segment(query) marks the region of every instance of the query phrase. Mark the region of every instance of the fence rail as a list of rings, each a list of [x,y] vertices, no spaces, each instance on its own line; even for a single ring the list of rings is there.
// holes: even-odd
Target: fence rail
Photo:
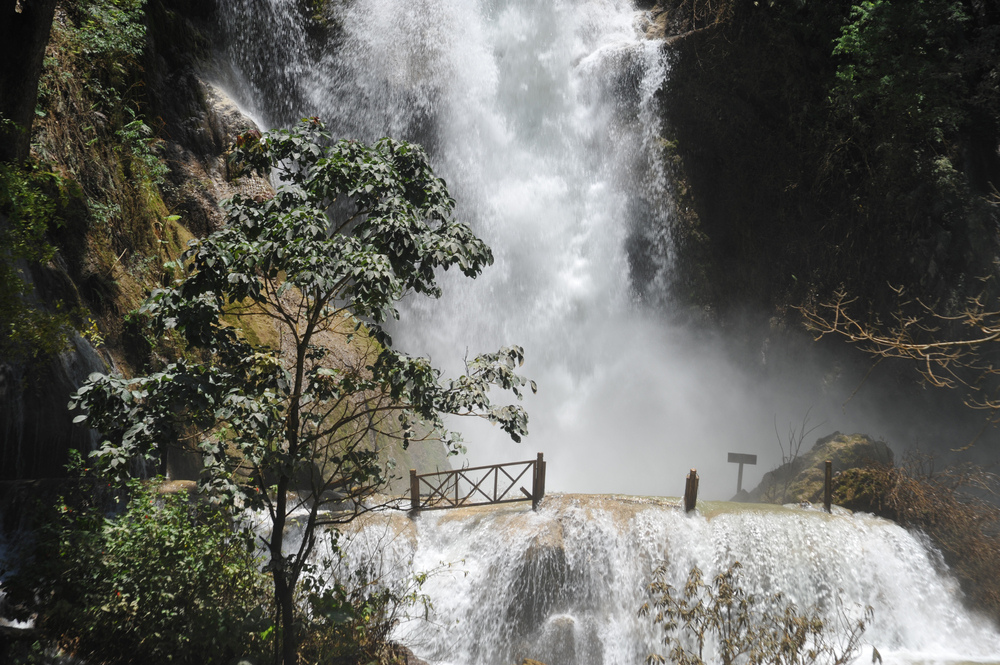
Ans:
[[[507,503],[530,500],[534,510],[544,496],[545,486],[545,463],[542,453],[538,453],[536,459],[423,474],[417,474],[415,469],[410,471],[410,484],[411,512],[415,514],[423,510],[437,510],[461,507]],[[530,491],[523,486],[516,487],[522,479],[530,478],[531,486]]]

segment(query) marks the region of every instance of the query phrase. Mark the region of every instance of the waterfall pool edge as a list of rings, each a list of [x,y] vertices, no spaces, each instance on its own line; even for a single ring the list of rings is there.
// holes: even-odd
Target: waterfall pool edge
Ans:
[[[817,508],[713,501],[699,502],[696,511],[685,515],[678,497],[552,493],[533,512],[529,502],[429,511],[411,519],[403,510],[369,517],[353,531],[362,543],[376,537],[389,544],[385,555],[410,572],[435,570],[423,588],[434,608],[432,617],[400,625],[395,638],[435,665],[507,665],[528,657],[550,665],[609,665],[641,662],[659,647],[657,627],[637,617],[656,566],[667,565],[669,584],[681,590],[691,567],[698,566],[707,581],[738,560],[746,588],[753,593],[780,593],[801,608],[816,608],[834,626],[844,610],[855,613],[870,605],[875,613],[865,637],[869,645],[856,662],[870,662],[875,646],[887,665],[1000,663],[1000,635],[992,623],[963,606],[959,586],[926,540],[888,520],[837,508],[831,515]]]

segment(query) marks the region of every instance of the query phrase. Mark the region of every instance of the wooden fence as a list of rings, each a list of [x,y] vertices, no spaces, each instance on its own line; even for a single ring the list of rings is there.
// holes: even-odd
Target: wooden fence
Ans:
[[[410,469],[410,485],[411,513],[415,514],[422,510],[436,510],[470,506],[496,504],[530,500],[534,510],[545,494],[545,463],[542,452],[538,454],[536,459],[519,462],[483,466],[423,474],[417,474],[416,470]],[[529,479],[531,483],[530,491],[522,485],[514,490],[520,481]]]

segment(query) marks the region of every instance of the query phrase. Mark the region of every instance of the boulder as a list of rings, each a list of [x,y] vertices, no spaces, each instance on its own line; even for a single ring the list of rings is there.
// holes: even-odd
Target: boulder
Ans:
[[[830,435],[819,439],[809,451],[792,459],[776,469],[765,474],[760,484],[746,495],[737,500],[767,503],[817,503],[823,500],[825,461],[832,460],[832,470],[835,475],[848,469],[863,468],[873,464],[893,464],[893,453],[884,442],[875,440],[864,434],[845,434],[835,432]]]
[[[422,659],[417,656],[407,647],[400,645],[396,645],[397,656],[398,655],[402,656],[405,665],[430,665],[427,661]]]

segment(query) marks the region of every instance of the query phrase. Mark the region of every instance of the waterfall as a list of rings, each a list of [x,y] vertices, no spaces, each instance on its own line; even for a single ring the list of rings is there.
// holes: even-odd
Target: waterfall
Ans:
[[[462,369],[463,357],[517,343],[526,349],[525,374],[538,382],[539,395],[526,398],[531,435],[517,446],[487,424],[465,420],[451,424],[464,433],[471,465],[526,459],[541,450],[549,461],[548,487],[553,490],[661,495],[680,492],[687,468],[698,467],[705,496],[727,498],[735,489],[735,469],[725,463],[727,450],[758,453],[761,473],[778,460],[773,418],[797,421],[816,401],[797,388],[775,397],[732,368],[709,340],[696,339],[667,322],[654,301],[662,300],[670,274],[668,184],[660,171],[660,92],[671,68],[662,43],[639,36],[644,15],[627,0],[359,0],[329,2],[318,20],[297,0],[231,0],[218,4],[225,46],[223,86],[264,127],[284,125],[313,114],[327,121],[335,135],[370,140],[386,135],[423,142],[457,202],[456,211],[492,247],[497,261],[475,281],[443,273],[444,298],[405,301],[393,337],[399,349],[427,356],[453,375]],[[758,469],[747,469],[750,486]],[[839,429],[861,428],[840,422]]]
[[[670,280],[668,185],[657,168],[662,144],[658,103],[671,64],[662,44],[639,37],[642,12],[625,0],[331,0],[327,4],[289,0],[228,0],[218,5],[225,46],[220,65],[223,86],[264,127],[285,125],[304,115],[323,117],[335,134],[369,141],[384,135],[422,142],[457,201],[456,213],[492,246],[497,262],[474,282],[445,273],[443,299],[407,301],[393,337],[403,350],[430,355],[437,365],[458,371],[464,356],[514,342],[526,347],[525,373],[538,381],[540,395],[528,401],[532,433],[524,446],[505,445],[491,428],[462,424],[472,464],[528,459],[540,450],[547,456],[549,490],[678,495],[687,468],[699,467],[703,497],[727,497],[735,487],[736,469],[725,465],[726,450],[760,453],[760,473],[776,462],[772,419],[799,418],[815,399],[797,387],[775,395],[733,369],[709,340],[694,338],[666,321],[656,304]],[[866,515],[826,515],[807,511],[703,507],[705,515],[686,516],[664,500],[554,495],[536,513],[520,507],[423,514],[412,523],[399,513],[361,527],[348,550],[357,561],[376,556],[387,579],[433,570],[422,590],[434,604],[431,616],[401,624],[395,636],[436,665],[506,665],[526,656],[554,665],[639,663],[660,645],[651,622],[635,617],[656,564],[665,560],[675,587],[695,564],[710,578],[738,559],[752,591],[780,591],[803,607],[817,605],[828,620],[870,605],[875,619],[865,636],[888,663],[960,660],[1000,661],[1000,638],[988,624],[962,608],[957,587],[927,543],[895,525]]]
[[[699,566],[707,580],[739,560],[746,588],[755,594],[780,592],[800,609],[815,607],[830,628],[830,640],[839,640],[838,622],[872,607],[873,619],[866,630],[857,663],[871,662],[873,646],[887,664],[960,661],[997,662],[1000,657],[1000,636],[988,622],[962,608],[956,583],[948,576],[935,552],[915,535],[890,522],[865,514],[826,514],[815,510],[702,503],[704,514],[686,515],[669,500],[581,495],[548,496],[538,512],[519,507],[467,509],[421,514],[412,526],[401,514],[376,518],[357,533],[348,549],[365,560],[382,551],[383,575],[401,578],[414,571],[432,571],[422,589],[434,605],[430,615],[401,623],[395,637],[435,665],[507,665],[529,657],[551,665],[641,664],[650,652],[665,653],[651,619],[637,617],[655,566],[666,561],[670,584],[681,589],[692,566]]]

